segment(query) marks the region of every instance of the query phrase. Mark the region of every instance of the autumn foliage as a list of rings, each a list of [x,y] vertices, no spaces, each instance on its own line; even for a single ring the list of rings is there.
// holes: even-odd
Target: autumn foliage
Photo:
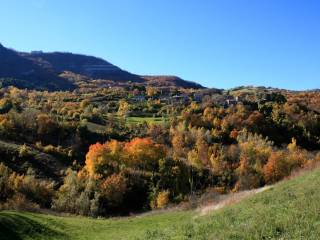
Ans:
[[[108,205],[112,206],[112,207],[121,205],[123,198],[124,194],[126,193],[127,187],[125,178],[122,175],[118,174],[113,174],[107,178],[100,184],[101,192],[102,197],[106,199]]]
[[[119,170],[122,158],[122,151],[123,144],[115,140],[108,142],[103,144],[99,143],[94,144],[89,147],[89,150],[86,156],[86,163],[85,167],[91,177],[99,178],[103,176]]]
[[[159,208],[163,208],[166,207],[169,203],[169,197],[170,193],[167,189],[166,191],[162,191],[158,193],[157,199],[156,203],[157,201],[157,206],[155,207]]]
[[[74,92],[47,92],[24,90],[9,87],[0,89],[0,160],[12,169],[0,165],[0,206],[7,202],[13,205],[40,207],[52,207],[57,211],[91,216],[121,214],[147,209],[151,206],[162,208],[171,203],[178,203],[187,199],[189,195],[202,193],[209,189],[218,189],[222,193],[255,188],[274,183],[289,176],[292,172],[319,162],[320,134],[320,92],[294,92],[263,88],[246,89],[242,87],[226,91],[207,89],[200,90],[131,86],[112,88],[95,88],[93,83],[82,79],[75,79],[84,87]],[[35,172],[26,173],[29,167],[34,168]]]
[[[289,174],[289,169],[288,164],[286,160],[286,156],[284,152],[278,151],[280,152],[275,152],[271,153],[271,154],[266,165],[264,166],[263,171],[264,177],[266,182],[269,183],[273,183],[278,181]]]
[[[149,138],[136,138],[128,142],[124,145],[124,149],[123,149],[126,155],[126,161],[129,167],[130,166],[139,166],[143,169],[148,170],[154,170],[154,168],[158,163],[159,159],[165,157],[165,151],[164,147],[160,144],[157,144],[153,142],[154,141]]]

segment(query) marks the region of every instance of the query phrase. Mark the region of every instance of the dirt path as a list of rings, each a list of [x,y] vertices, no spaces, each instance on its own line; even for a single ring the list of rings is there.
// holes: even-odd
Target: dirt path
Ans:
[[[222,208],[226,206],[238,203],[244,199],[260,192],[266,191],[268,189],[272,187],[273,186],[266,186],[261,188],[233,193],[221,195],[218,195],[218,194],[214,196],[209,198],[210,203],[203,204],[196,208],[195,212],[196,212],[194,218],[201,217],[199,216],[204,216],[212,212]],[[161,209],[149,211],[142,213],[138,213],[130,215],[126,217],[115,217],[115,219],[132,218],[143,218],[143,217],[162,213],[166,213],[175,211],[179,211],[184,210],[184,207],[180,205],[176,205],[178,206],[170,207],[165,209]]]
[[[198,214],[197,217],[206,215],[213,211],[223,208],[223,207],[237,203],[248,197],[260,192],[262,192],[270,188],[272,186],[266,186],[261,188],[250,190],[234,193],[229,194],[225,195],[221,195],[212,203],[201,206],[197,209]]]

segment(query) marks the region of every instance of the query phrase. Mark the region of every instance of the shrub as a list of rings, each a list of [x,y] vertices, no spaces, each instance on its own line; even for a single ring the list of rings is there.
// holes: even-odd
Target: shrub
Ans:
[[[77,213],[77,206],[76,202],[79,197],[81,190],[81,184],[75,172],[68,168],[66,177],[64,179],[64,184],[60,187],[54,200],[52,206],[53,209],[60,211],[73,213]]]
[[[157,206],[157,208],[164,208],[169,205],[169,200],[170,192],[167,190],[163,191],[162,191],[158,193],[156,202]]]
[[[99,216],[98,215],[100,211],[100,194],[97,192],[94,193],[94,197],[91,201],[90,199],[90,215],[93,217]]]
[[[288,163],[287,164],[285,153],[283,152],[277,151],[279,152],[272,152],[269,158],[267,163],[264,167],[263,170],[264,178],[267,184],[268,183],[274,183],[280,180],[289,174],[290,171]]]
[[[12,187],[12,184],[10,180],[11,170],[2,163],[0,163],[0,202],[3,201],[4,201],[14,193],[14,191]]]
[[[30,151],[26,144],[22,144],[24,145],[20,146],[19,151],[19,157],[27,157],[30,153]]]
[[[101,193],[103,198],[107,201],[107,205],[111,207],[116,207],[120,206],[123,200],[123,197],[126,192],[127,188],[126,181],[124,177],[120,174],[114,174],[104,180],[101,185]]]
[[[39,207],[50,207],[51,203],[54,193],[53,187],[53,183],[49,181],[38,179],[33,175],[20,175],[12,171],[8,168],[2,164],[0,164],[0,201],[8,203],[7,207],[10,206],[18,206],[24,202],[29,203],[33,202],[33,203]]]
[[[53,153],[57,152],[56,151],[55,147],[52,145],[48,145],[44,147],[43,146],[43,151],[48,154]]]
[[[0,209],[12,209],[22,211],[20,210],[27,211],[35,211],[39,210],[40,206],[26,198],[25,195],[21,194],[22,193],[18,193],[16,194],[15,194],[4,203],[2,204],[0,204]]]
[[[19,189],[19,192],[23,194],[30,200],[38,204],[42,207],[46,207],[47,208],[51,206],[52,199],[54,195],[53,182],[48,181],[40,179],[36,179],[34,175],[27,175],[23,177],[22,183]]]

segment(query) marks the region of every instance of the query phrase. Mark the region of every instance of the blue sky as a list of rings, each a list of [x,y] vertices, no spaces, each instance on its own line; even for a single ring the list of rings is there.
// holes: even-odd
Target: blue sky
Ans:
[[[303,89],[320,88],[320,1],[316,0],[27,0],[0,0],[0,42],[7,47],[25,51],[35,50],[54,51],[64,51],[87,54],[101,57],[122,68],[137,74],[168,74],[177,75],[185,79],[196,81],[208,87],[228,88],[243,85],[260,85],[294,89]]]

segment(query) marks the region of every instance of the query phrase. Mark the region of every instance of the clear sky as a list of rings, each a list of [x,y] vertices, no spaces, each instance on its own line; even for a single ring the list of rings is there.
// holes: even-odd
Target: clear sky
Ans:
[[[320,88],[320,0],[314,0],[0,0],[0,42],[7,47],[23,51],[39,50],[50,51],[65,51],[92,55],[100,57],[128,71],[139,74],[168,74],[177,75],[185,79],[196,81],[208,87],[228,88],[243,85],[260,85],[293,89],[303,89]]]

